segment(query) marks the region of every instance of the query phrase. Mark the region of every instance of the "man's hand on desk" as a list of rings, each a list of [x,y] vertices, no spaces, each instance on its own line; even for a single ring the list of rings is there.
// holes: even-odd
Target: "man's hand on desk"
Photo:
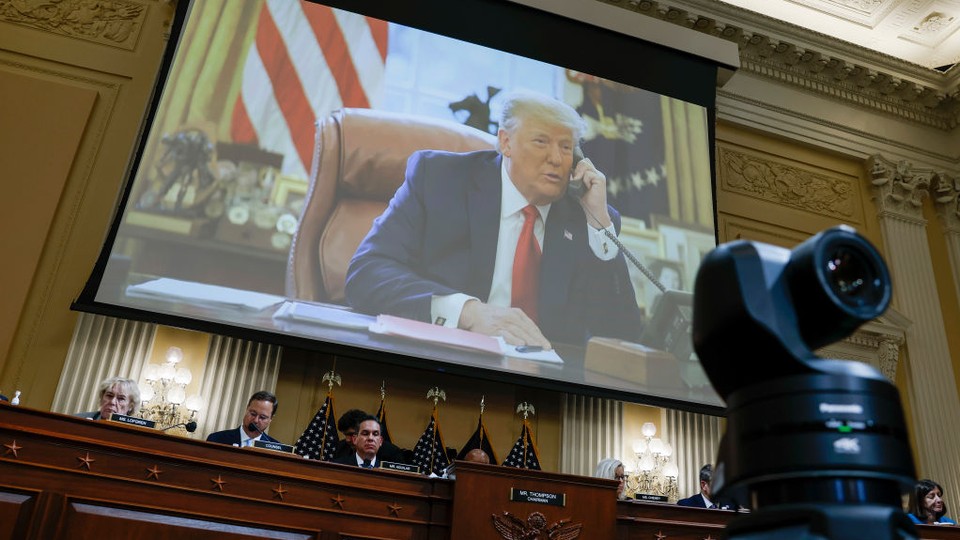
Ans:
[[[459,321],[458,327],[467,330],[493,336],[502,336],[508,344],[538,346],[546,350],[552,349],[550,342],[545,338],[535,323],[520,308],[493,306],[474,299],[466,302],[463,307]]]

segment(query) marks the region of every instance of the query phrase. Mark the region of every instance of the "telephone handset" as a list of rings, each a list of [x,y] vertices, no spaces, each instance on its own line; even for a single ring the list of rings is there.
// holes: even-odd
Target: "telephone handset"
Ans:
[[[573,163],[571,169],[571,177],[567,187],[567,195],[577,200],[581,199],[585,192],[585,188],[582,180],[573,180],[573,172],[580,161],[585,157],[579,145],[573,149]]]

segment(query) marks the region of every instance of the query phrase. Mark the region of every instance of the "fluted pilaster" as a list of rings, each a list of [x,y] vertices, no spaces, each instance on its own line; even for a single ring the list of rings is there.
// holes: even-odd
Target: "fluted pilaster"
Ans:
[[[933,198],[938,218],[942,225],[944,232],[944,238],[951,266],[955,296],[960,302],[960,179],[950,177],[945,174],[936,176],[933,188]]]
[[[923,198],[931,195],[931,187],[936,185],[937,171],[916,169],[906,162],[893,163],[879,156],[872,156],[868,162],[868,169],[875,196],[888,264],[892,275],[894,301],[899,310],[913,322],[906,336],[908,355],[907,371],[913,430],[917,442],[919,474],[933,478],[942,484],[947,492],[957,493],[960,488],[960,469],[956,462],[956,449],[960,443],[960,404],[948,346],[925,228],[926,222],[922,215]]]

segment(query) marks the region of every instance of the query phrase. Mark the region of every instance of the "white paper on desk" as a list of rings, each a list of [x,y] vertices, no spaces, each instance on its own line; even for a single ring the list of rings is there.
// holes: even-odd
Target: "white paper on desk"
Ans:
[[[508,356],[514,358],[554,363],[563,363],[562,358],[558,355],[554,349],[547,351],[527,352],[521,353],[516,350],[516,346],[507,344],[502,337],[498,337],[504,356]]]
[[[127,287],[126,292],[127,296],[149,299],[155,299],[171,301],[187,301],[207,306],[236,308],[252,311],[260,311],[284,301],[283,297],[261,293],[206,284],[178,280],[167,278],[161,278]]]
[[[373,316],[355,312],[343,307],[301,302],[287,301],[274,313],[274,318],[278,319],[319,324],[345,328],[366,330],[375,319]]]

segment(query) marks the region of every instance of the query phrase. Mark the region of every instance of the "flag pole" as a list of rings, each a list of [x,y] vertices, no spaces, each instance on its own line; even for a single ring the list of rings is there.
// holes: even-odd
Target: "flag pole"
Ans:
[[[329,372],[325,373],[322,379],[322,383],[327,383],[328,387],[328,391],[325,399],[325,403],[331,398],[334,384],[341,385],[341,377],[334,371],[336,362],[336,356],[334,356],[334,361],[333,366]],[[331,408],[326,408],[326,417],[323,426],[323,430],[321,434],[320,461],[323,461],[324,455],[324,446],[326,442],[326,436],[329,426],[329,415],[332,413]]]
[[[527,443],[529,435],[528,434],[528,415],[535,414],[535,409],[533,405],[526,402],[521,402],[517,407],[517,413],[523,415],[523,422],[521,434],[523,441],[523,454],[522,456],[523,460],[521,468],[527,468]]]
[[[432,399],[434,404],[432,415],[433,432],[431,438],[430,469],[430,473],[433,473],[435,460],[436,442],[438,435],[438,406],[439,400],[446,400],[446,395],[444,391],[438,387],[434,387],[427,392],[427,399]]]

